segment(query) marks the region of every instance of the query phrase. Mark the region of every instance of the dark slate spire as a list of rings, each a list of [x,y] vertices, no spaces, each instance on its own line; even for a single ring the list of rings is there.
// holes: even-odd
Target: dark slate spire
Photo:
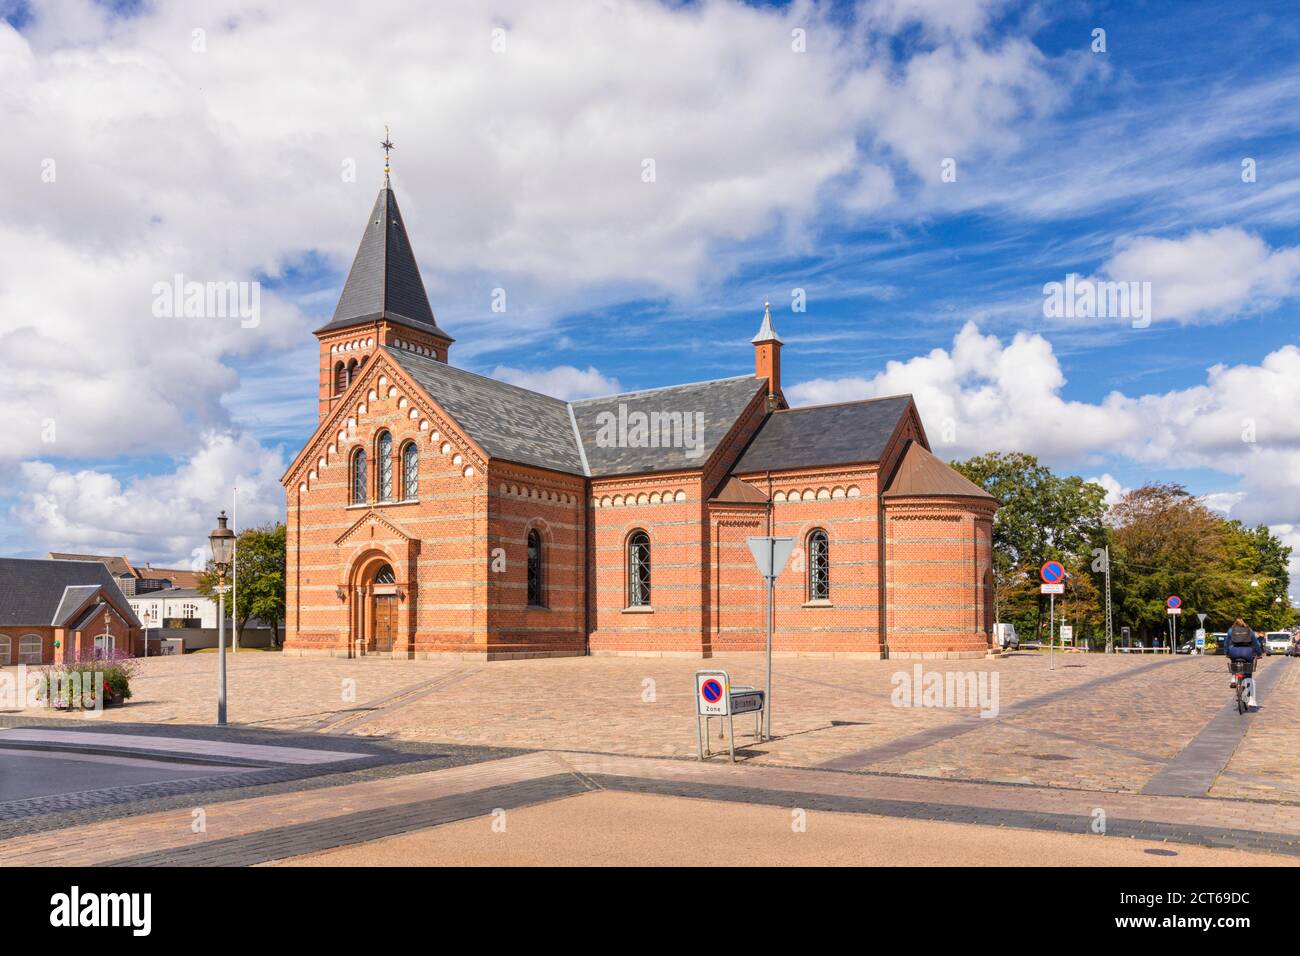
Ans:
[[[317,331],[321,332],[383,318],[452,339],[437,326],[396,200],[386,176],[367,224],[332,320]]]

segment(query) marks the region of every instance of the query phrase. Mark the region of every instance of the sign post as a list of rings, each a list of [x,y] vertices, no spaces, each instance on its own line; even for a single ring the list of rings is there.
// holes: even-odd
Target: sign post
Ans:
[[[1177,616],[1181,614],[1181,598],[1177,595],[1172,595],[1167,598],[1166,604],[1168,616],[1169,626],[1170,654],[1177,654],[1177,631],[1176,626]]]
[[[794,546],[794,538],[762,536],[750,536],[747,541],[757,567],[767,584],[767,614],[766,681],[764,695],[764,727],[762,739],[771,740],[772,653],[774,618],[774,592],[775,580],[785,565]]]
[[[1051,560],[1044,563],[1040,569],[1040,576],[1043,583],[1040,587],[1040,593],[1049,594],[1049,669],[1054,669],[1054,602],[1055,594],[1064,594],[1064,581],[1066,574],[1063,565],[1058,561]]]
[[[764,710],[764,692],[749,686],[732,686],[727,672],[718,670],[702,670],[695,673],[697,713],[697,738],[699,759],[703,760],[711,755],[708,748],[709,730],[709,720],[715,716],[725,720],[725,729],[729,731],[729,752],[732,762],[735,763],[734,716],[739,714],[754,713],[755,717],[755,738],[761,738],[760,715]],[[699,720],[704,717],[703,726]]]

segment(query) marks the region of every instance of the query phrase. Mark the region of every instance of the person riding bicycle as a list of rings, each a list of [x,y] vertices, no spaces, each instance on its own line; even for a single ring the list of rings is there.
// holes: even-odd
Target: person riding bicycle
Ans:
[[[1229,686],[1235,686],[1237,678],[1234,661],[1243,661],[1242,678],[1245,683],[1243,689],[1248,707],[1257,707],[1253,674],[1255,660],[1265,652],[1258,635],[1239,617],[1228,631],[1226,652],[1230,671],[1234,674],[1233,683]]]

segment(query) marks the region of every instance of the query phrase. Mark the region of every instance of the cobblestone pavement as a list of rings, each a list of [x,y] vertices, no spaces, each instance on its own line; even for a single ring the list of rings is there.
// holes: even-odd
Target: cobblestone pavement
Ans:
[[[1025,653],[998,659],[966,661],[865,661],[779,657],[774,664],[774,742],[754,742],[748,718],[737,719],[739,755],[753,765],[808,766],[1092,790],[1138,792],[1181,755],[1231,699],[1222,659],[1059,654],[1052,670],[1044,656]],[[734,683],[763,684],[762,659],[752,654],[706,661],[665,658],[575,658],[491,663],[290,658],[261,653],[230,658],[230,718],[241,726],[295,731],[343,739],[437,742],[468,746],[585,751],[690,758],[696,750],[692,672],[701,667],[728,669]],[[1300,665],[1291,659],[1269,658],[1261,669],[1281,668],[1258,712],[1240,718],[1243,737],[1209,790],[1211,796],[1300,803],[1300,739],[1295,732],[1300,704]],[[212,721],[215,654],[141,661],[135,700],[98,718],[98,725],[144,721],[173,728]],[[969,675],[996,690],[997,716],[982,720],[974,708],[895,706],[890,698],[915,679],[919,674]]]
[[[1137,841],[1149,848],[1185,846],[1268,855],[1267,862],[1292,865],[1300,861],[1300,819],[1283,805],[1263,805],[1245,821],[1235,800],[1115,794],[805,769],[594,754],[540,752],[427,772],[210,804],[197,794],[186,806],[14,837],[0,844],[0,865],[251,865],[294,859],[339,847],[360,846],[461,821],[481,818],[506,823],[518,808],[550,804],[580,794],[599,791],[697,801],[724,822],[735,804],[781,809],[787,822],[797,813],[831,813],[1004,828],[1006,847],[1021,847],[1016,831],[1037,831],[1107,840]],[[680,839],[668,820],[647,816],[634,825],[600,832],[603,859],[633,864],[643,842]],[[909,862],[906,843],[892,846],[895,862]],[[1228,864],[1231,853],[1218,857],[1197,856],[1200,862]],[[1030,856],[1021,850],[1020,862],[1066,862]],[[867,847],[856,860],[850,846],[847,862],[868,862]],[[591,862],[596,859],[570,856],[548,862]],[[769,850],[779,850],[780,833],[773,831]],[[579,822],[584,816],[581,802],[572,805]]]

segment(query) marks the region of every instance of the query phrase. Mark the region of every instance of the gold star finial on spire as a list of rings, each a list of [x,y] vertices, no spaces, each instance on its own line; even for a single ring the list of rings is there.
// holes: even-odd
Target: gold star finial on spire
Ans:
[[[385,153],[384,178],[385,186],[389,185],[389,175],[391,170],[389,153],[394,147],[390,139],[389,127],[386,123],[385,128],[385,140],[380,144]]]

